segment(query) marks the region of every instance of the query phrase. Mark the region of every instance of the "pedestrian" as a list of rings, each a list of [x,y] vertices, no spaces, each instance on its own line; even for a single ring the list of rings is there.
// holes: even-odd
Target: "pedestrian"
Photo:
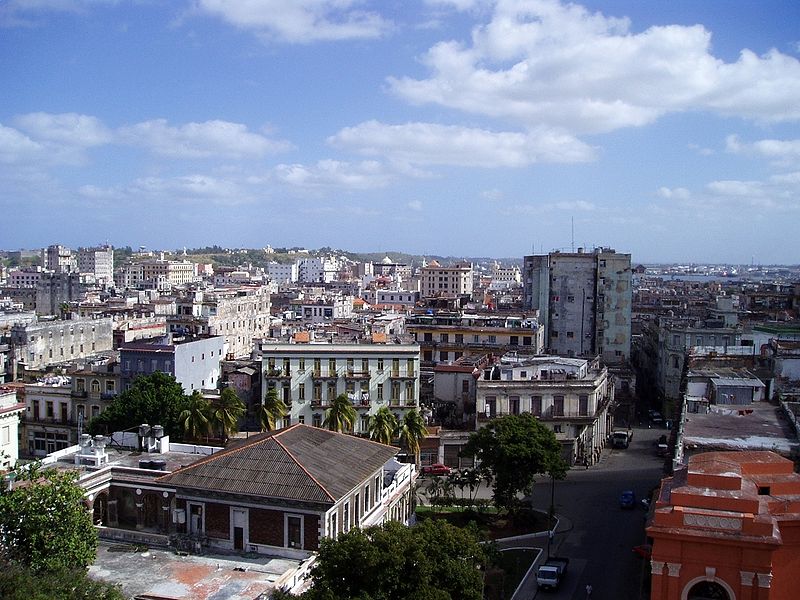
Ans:
[[[586,592],[586,596],[587,600],[588,600],[591,598],[593,589],[591,585],[592,584],[587,584],[585,588]]]

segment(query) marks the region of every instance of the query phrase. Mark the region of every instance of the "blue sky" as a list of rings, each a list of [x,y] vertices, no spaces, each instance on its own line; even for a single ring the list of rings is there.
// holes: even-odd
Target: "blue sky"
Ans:
[[[449,255],[510,257],[571,246],[573,222],[575,246],[611,246],[641,261],[800,263],[800,3],[794,0],[649,2],[614,0],[570,4],[541,0],[202,0],[162,2],[155,0],[5,0],[0,3],[0,248],[32,248],[56,242],[76,247],[98,243],[169,248],[215,244],[234,247],[299,246]]]

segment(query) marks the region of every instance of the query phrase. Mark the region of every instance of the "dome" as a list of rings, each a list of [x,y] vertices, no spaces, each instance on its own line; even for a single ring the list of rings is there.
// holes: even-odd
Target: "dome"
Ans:
[[[392,260],[387,256],[386,256],[381,260],[382,264],[389,265],[387,264],[392,264]]]

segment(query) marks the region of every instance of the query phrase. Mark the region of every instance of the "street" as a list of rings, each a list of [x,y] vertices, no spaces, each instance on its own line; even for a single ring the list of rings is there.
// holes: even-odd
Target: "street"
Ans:
[[[583,600],[586,596],[586,584],[592,585],[592,600],[638,600],[645,560],[634,553],[631,548],[645,542],[644,524],[646,512],[639,502],[659,483],[663,473],[663,459],[655,455],[655,442],[666,430],[635,427],[633,439],[628,449],[604,449],[600,463],[588,469],[572,468],[565,480],[555,482],[555,513],[563,518],[553,539],[551,550],[553,555],[568,557],[571,562],[561,588],[557,592],[536,591],[535,581],[528,581],[514,600],[526,600],[530,598],[558,600]],[[550,503],[551,483],[543,479],[535,484],[532,496],[535,507],[546,510]],[[634,490],[637,504],[631,509],[620,508],[619,497],[622,490]],[[546,537],[535,540],[544,550],[542,560],[546,554]]]

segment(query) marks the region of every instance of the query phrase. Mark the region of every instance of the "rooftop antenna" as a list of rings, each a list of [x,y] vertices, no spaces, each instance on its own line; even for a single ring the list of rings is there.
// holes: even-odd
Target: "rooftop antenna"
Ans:
[[[571,216],[571,252],[573,253],[575,252],[574,233],[574,216]]]

